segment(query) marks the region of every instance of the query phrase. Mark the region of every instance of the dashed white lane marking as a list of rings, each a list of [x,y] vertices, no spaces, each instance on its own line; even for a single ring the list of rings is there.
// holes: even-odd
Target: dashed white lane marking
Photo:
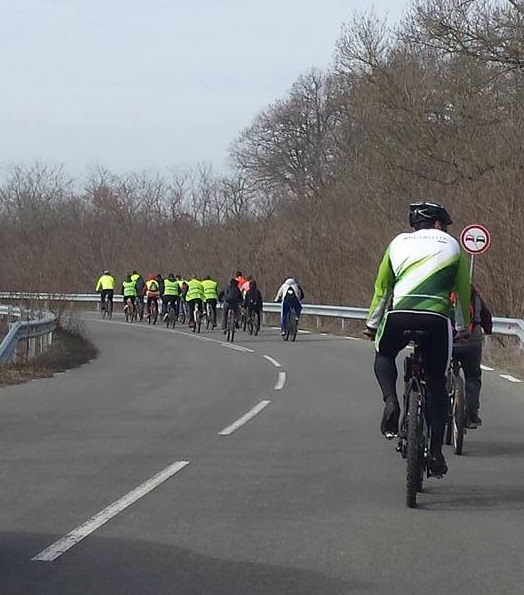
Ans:
[[[281,366],[281,364],[276,360],[270,356],[268,355],[264,355],[262,356],[276,367],[280,368]]]
[[[507,374],[500,374],[500,377],[505,379],[511,382],[516,383],[520,383],[523,381]]]
[[[188,465],[190,461],[178,461],[169,466],[139,486],[92,517],[81,525],[74,529],[62,538],[32,558],[33,561],[53,561],[119,513],[145,495]]]
[[[285,384],[286,380],[286,372],[281,371],[280,373],[279,371],[277,382],[274,388],[274,390],[282,390]]]
[[[346,336],[345,339],[355,341],[360,341],[363,340],[357,337]]]
[[[227,347],[231,349],[243,352],[249,352],[253,354],[254,350],[238,345],[237,345],[230,343],[224,342],[220,342],[220,343],[223,347]]]
[[[482,366],[480,366],[482,370],[489,371],[494,371],[494,368],[489,367],[482,364],[480,365]]]
[[[252,409],[233,423],[225,428],[218,434],[224,436],[231,434],[249,421],[259,413],[272,402],[269,400],[264,400],[259,403]]]

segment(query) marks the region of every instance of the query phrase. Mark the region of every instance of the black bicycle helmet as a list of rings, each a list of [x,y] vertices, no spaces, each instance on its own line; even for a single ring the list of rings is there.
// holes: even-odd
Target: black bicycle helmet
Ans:
[[[444,229],[453,222],[452,221],[449,214],[443,205],[433,202],[425,201],[421,202],[411,203],[409,207],[409,220],[410,226],[416,229],[425,227],[429,227],[433,225],[435,221],[440,221]]]

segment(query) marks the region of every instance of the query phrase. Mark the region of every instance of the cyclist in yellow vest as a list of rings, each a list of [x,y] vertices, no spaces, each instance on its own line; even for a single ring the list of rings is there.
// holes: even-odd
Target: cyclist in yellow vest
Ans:
[[[114,277],[111,274],[109,270],[105,270],[98,280],[96,285],[95,292],[100,292],[101,296],[101,308],[103,309],[105,307],[105,303],[106,295],[110,305],[111,312],[113,309],[113,299],[115,286],[116,282]]]
[[[180,287],[178,282],[173,273],[170,273],[167,278],[164,279],[164,292],[162,296],[162,313],[164,322],[167,318],[170,304],[178,317],[178,304],[180,292]]]
[[[196,275],[193,275],[190,279],[187,284],[188,287],[185,299],[189,307],[189,327],[195,327],[195,309],[200,316],[201,316],[203,304],[205,297],[204,292],[204,288],[201,281],[197,279]]]
[[[217,315],[216,310],[218,298],[218,282],[214,280],[208,275],[204,279],[202,283],[204,290],[204,295],[206,306],[211,308],[212,314],[212,328],[216,328],[216,323]]]
[[[136,307],[136,299],[137,295],[136,282],[132,279],[131,275],[127,275],[122,284],[121,292],[123,296],[124,312],[128,306],[128,300],[130,300],[132,309],[131,314],[133,313]]]
[[[160,290],[158,281],[154,275],[150,274],[146,282],[147,313],[149,317],[151,314],[151,305],[154,300],[155,303],[158,310],[158,299],[160,294]]]

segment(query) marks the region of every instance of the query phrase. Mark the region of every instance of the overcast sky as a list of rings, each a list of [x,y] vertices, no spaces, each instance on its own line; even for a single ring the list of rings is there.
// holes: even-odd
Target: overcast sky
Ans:
[[[62,163],[75,175],[97,164],[118,173],[145,168],[159,169],[172,165],[190,167],[204,161],[219,170],[226,168],[228,146],[253,119],[276,99],[285,97],[294,80],[314,67],[325,71],[330,65],[343,22],[349,22],[354,13],[372,9],[370,2],[360,0],[3,0],[0,12],[0,165],[41,161],[52,165]],[[374,10],[394,23],[407,5],[407,0],[374,0]]]

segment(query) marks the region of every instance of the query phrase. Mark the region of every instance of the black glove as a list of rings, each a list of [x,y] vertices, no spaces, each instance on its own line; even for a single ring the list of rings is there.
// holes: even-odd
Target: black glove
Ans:
[[[374,340],[376,335],[377,329],[376,329],[366,326],[366,330],[362,331],[365,336],[371,340]]]
[[[466,329],[464,329],[460,331],[454,331],[453,336],[453,343],[456,344],[461,344],[465,343],[469,339],[470,335],[469,331]]]

